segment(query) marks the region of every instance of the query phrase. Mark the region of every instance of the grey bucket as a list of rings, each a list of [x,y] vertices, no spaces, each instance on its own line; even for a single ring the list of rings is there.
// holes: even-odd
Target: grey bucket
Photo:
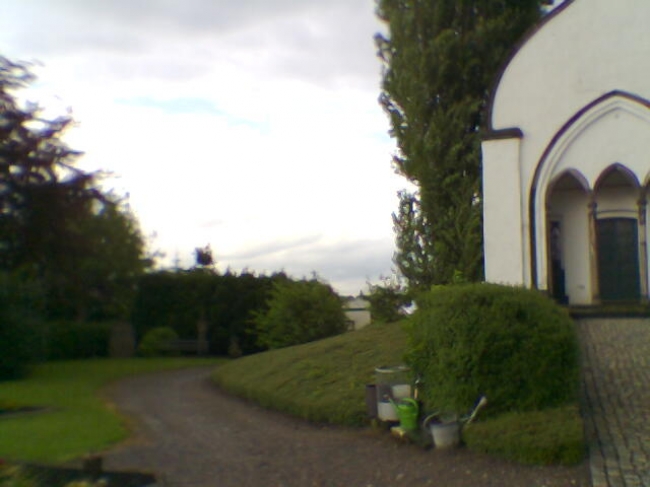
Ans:
[[[429,427],[432,435],[435,448],[442,449],[457,447],[460,443],[460,423],[457,421],[450,421],[452,422],[438,423],[430,423]]]
[[[461,436],[460,433],[460,423],[456,414],[442,414],[438,412],[430,415],[425,418],[422,425],[429,428],[432,436],[435,448],[443,449],[457,447],[460,443]]]

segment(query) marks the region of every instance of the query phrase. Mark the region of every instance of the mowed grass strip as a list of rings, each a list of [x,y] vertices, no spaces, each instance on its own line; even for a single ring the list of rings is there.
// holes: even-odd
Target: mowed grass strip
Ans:
[[[213,376],[214,381],[227,391],[252,400],[265,407],[281,411],[313,421],[356,426],[368,424],[365,402],[365,385],[375,382],[374,371],[377,366],[402,364],[406,343],[406,335],[400,323],[388,324],[374,324],[361,330],[307,344],[275,350],[237,359],[215,369]],[[478,419],[463,435],[468,448],[521,463],[542,465],[555,464],[571,465],[583,461],[585,453],[582,419],[575,404],[559,408],[500,416],[491,420]]]
[[[216,359],[176,358],[159,359],[106,359],[54,362],[38,365],[30,376],[24,380],[0,382],[0,402],[47,408],[45,412],[14,416],[0,416],[0,459],[48,462],[62,462],[95,451],[101,450],[125,438],[129,434],[123,421],[110,404],[101,397],[101,388],[116,380],[139,374],[187,367],[217,364],[224,361]]]
[[[406,336],[400,323],[386,324],[373,324],[361,330],[306,344],[274,350],[237,359],[215,369],[213,376],[214,381],[229,392],[255,401],[263,406],[289,413],[312,421],[357,426],[366,424],[365,385],[375,382],[374,371],[377,366],[402,364],[406,340]]]

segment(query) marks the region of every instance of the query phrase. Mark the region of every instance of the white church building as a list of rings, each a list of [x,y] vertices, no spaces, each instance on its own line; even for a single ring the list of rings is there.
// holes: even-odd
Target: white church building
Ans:
[[[487,127],[482,144],[483,170],[485,270],[487,281],[537,288],[570,305],[593,305],[612,302],[645,302],[649,296],[649,272],[648,185],[650,181],[650,0],[566,0],[545,17],[518,45],[496,80],[488,107]]]

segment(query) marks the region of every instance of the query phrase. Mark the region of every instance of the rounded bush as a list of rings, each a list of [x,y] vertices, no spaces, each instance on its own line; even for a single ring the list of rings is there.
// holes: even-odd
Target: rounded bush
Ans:
[[[145,357],[166,356],[173,355],[174,352],[171,347],[172,342],[178,339],[178,335],[175,330],[169,327],[158,327],[150,330],[145,334],[138,347],[138,354]]]
[[[564,404],[576,399],[578,391],[578,344],[574,325],[567,312],[537,291],[491,284],[467,284],[435,287],[417,300],[418,310],[410,317],[407,327],[408,340],[406,361],[422,379],[421,396],[428,408],[464,413],[470,410],[479,396],[486,395],[489,406],[480,414],[495,415],[503,412],[539,410]]]
[[[305,343],[340,334],[347,330],[347,320],[343,307],[343,301],[330,286],[314,278],[310,280],[293,281],[289,280],[275,282],[268,304],[268,311],[255,313],[254,319],[259,345],[272,349]]]
[[[404,315],[402,309],[405,305],[409,304],[410,300],[404,291],[397,285],[386,284],[388,285],[376,285],[370,287],[370,294],[366,297],[370,304],[370,313],[372,322],[392,323],[401,320]]]

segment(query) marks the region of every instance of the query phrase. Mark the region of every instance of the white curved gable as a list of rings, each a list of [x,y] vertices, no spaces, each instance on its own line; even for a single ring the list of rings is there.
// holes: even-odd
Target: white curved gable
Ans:
[[[491,127],[495,130],[517,127],[528,137],[526,150],[528,156],[540,153],[558,129],[580,109],[604,94],[616,90],[633,93],[646,99],[650,98],[650,44],[648,36],[650,13],[650,0],[573,0],[558,8],[522,46],[508,64],[496,88],[491,111]],[[525,163],[534,163],[526,159]]]
[[[540,162],[537,183],[538,187],[547,187],[552,180],[567,170],[574,170],[584,175],[588,189],[594,189],[598,179],[605,169],[615,163],[621,164],[632,171],[639,183],[646,179],[650,160],[650,108],[643,102],[615,92],[591,106],[564,127],[554,140]],[[538,194],[537,206],[541,208],[544,204],[543,199],[544,195]]]

